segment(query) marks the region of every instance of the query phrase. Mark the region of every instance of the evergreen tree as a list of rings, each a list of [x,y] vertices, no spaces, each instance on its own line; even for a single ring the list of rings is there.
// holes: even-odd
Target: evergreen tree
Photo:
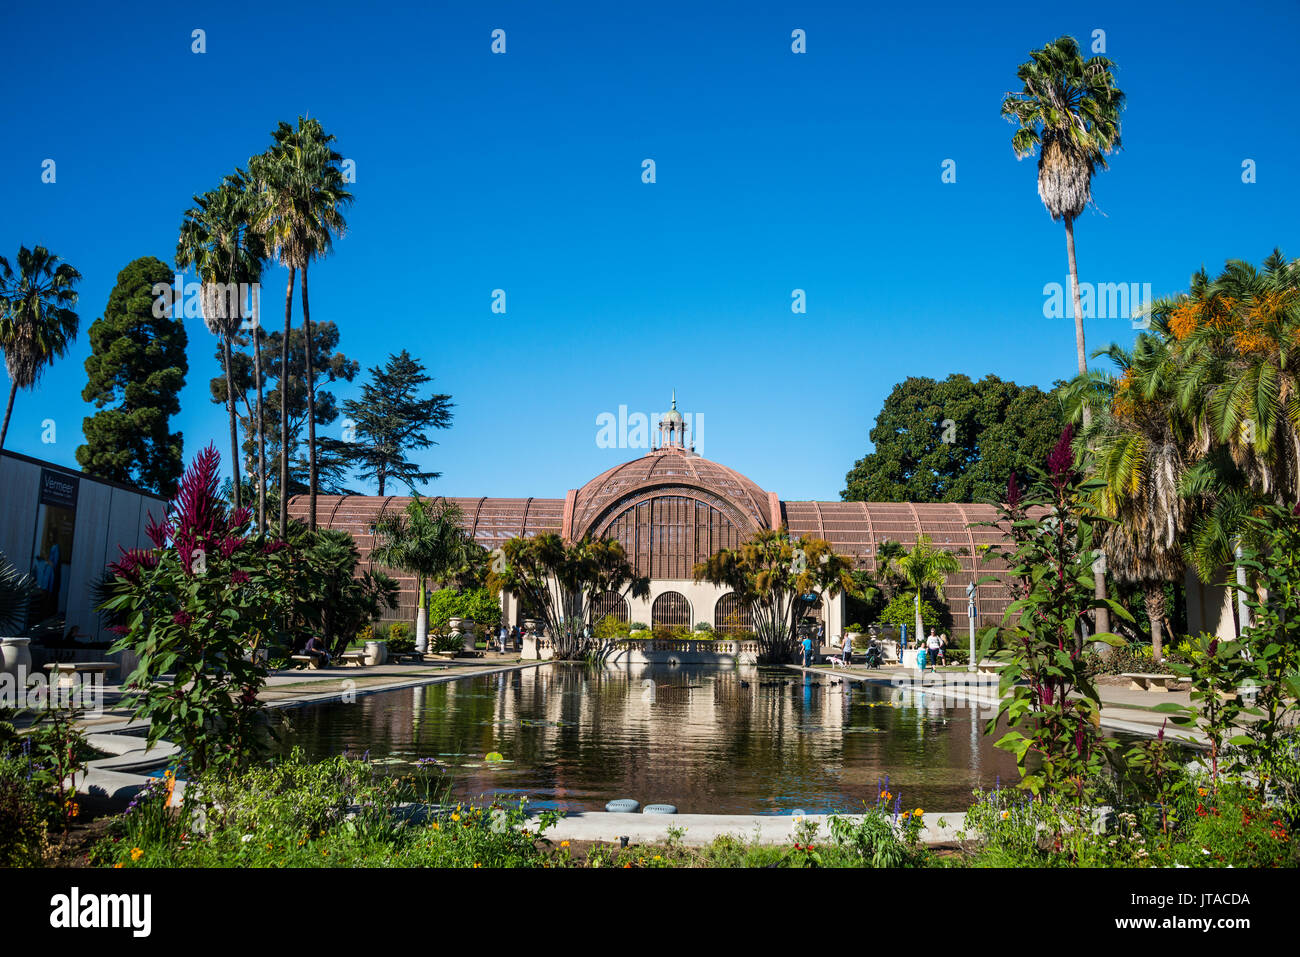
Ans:
[[[897,385],[886,399],[870,435],[875,450],[858,461],[846,477],[848,486],[841,494],[846,501],[989,502],[1003,494],[1012,470],[1023,472],[1028,465],[1039,466],[1051,451],[1063,425],[1063,413],[1057,398],[1033,386],[1022,387],[989,374],[976,383],[964,375],[954,374],[941,381],[914,376]]]
[[[301,327],[292,329],[288,351],[290,367],[287,390],[287,416],[289,443],[289,497],[308,492],[310,463],[303,446],[308,423],[305,332]],[[270,511],[279,507],[279,477],[276,465],[280,455],[279,428],[282,395],[286,392],[282,370],[282,332],[256,329],[261,344],[264,387],[269,386],[263,406]],[[336,324],[328,321],[313,323],[312,362],[316,380],[315,415],[317,426],[331,425],[340,413],[334,394],[321,387],[341,380],[351,383],[359,370],[359,363],[337,350],[340,334]],[[231,367],[236,409],[245,438],[242,446],[246,474],[255,481],[258,477],[258,456],[255,438],[257,399],[253,359],[248,350],[254,330],[244,330],[234,340]],[[351,444],[320,438],[317,451],[318,488],[326,494],[352,494],[345,484],[352,450]],[[212,403],[226,405],[226,381],[224,375],[209,380]]]
[[[100,410],[82,421],[86,444],[77,447],[76,459],[86,473],[105,479],[140,485],[168,498],[174,494],[183,469],[181,432],[168,432],[169,418],[179,412],[179,395],[188,370],[186,352],[187,336],[181,319],[155,314],[154,284],[172,284],[174,270],[151,255],[134,260],[120,272],[103,314],[88,329],[92,352],[85,362],[88,381],[81,396]]]
[[[385,495],[387,480],[392,479],[415,491],[417,485],[438,477],[442,473],[421,471],[404,457],[409,451],[427,448],[435,443],[424,432],[431,428],[444,429],[450,427],[453,414],[450,394],[434,394],[426,398],[420,398],[421,387],[433,381],[425,372],[424,366],[405,350],[399,354],[391,355],[383,369],[376,367],[369,369],[373,382],[363,385],[361,400],[345,400],[343,412],[354,424],[356,440],[350,451],[360,478],[377,481],[379,495]]]

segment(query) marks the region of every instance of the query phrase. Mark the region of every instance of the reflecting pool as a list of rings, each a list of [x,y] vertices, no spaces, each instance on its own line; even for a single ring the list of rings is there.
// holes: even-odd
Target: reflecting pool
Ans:
[[[769,813],[855,811],[874,799],[887,775],[890,789],[908,808],[957,812],[968,806],[972,788],[1017,780],[1013,758],[982,734],[984,715],[935,692],[836,681],[831,675],[806,675],[783,669],[651,666],[607,670],[557,665],[360,696],[352,703],[334,703],[291,710],[286,746],[302,746],[310,756],[369,752],[371,759],[397,771],[435,763],[445,769],[457,799],[528,796],[532,806],[596,811],[615,798],[675,805],[680,813]]]

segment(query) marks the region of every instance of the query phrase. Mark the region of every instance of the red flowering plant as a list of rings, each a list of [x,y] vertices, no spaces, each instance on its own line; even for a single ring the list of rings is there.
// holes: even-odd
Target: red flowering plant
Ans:
[[[1008,729],[996,746],[1016,754],[1022,786],[1035,794],[1052,793],[1082,806],[1086,790],[1104,765],[1109,742],[1100,734],[1100,702],[1080,650],[1082,631],[1092,608],[1104,607],[1129,622],[1132,615],[1112,600],[1094,597],[1093,567],[1105,520],[1087,505],[1096,481],[1083,479],[1076,469],[1072,427],[1067,426],[1046,464],[1025,489],[1012,474],[998,522],[988,523],[1006,535],[1006,545],[984,549],[984,559],[999,558],[1006,570],[980,579],[1001,581],[1015,596],[1002,621],[981,629],[981,658],[997,640],[1008,662],[1000,677],[1000,709],[985,730],[991,735],[1004,718]],[[1121,638],[1104,632],[1089,639],[1120,646]]]
[[[284,617],[284,543],[251,532],[249,509],[229,510],[219,494],[219,455],[210,444],[187,469],[165,520],[158,522],[151,513],[146,529],[154,548],[126,550],[110,568],[100,607],[115,622],[119,639],[112,650],[134,653],[139,663],[124,683],[136,717],[150,719],[149,743],[162,738],[179,743],[192,774],[226,761],[236,765],[259,750],[263,742],[257,696],[267,677],[259,648],[277,640]]]

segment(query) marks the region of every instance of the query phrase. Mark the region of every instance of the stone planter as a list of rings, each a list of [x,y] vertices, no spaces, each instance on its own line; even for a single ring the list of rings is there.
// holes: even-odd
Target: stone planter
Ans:
[[[30,638],[6,637],[0,639],[0,673],[12,675],[18,677],[20,667],[24,674],[30,674],[32,666],[32,659],[30,649]]]
[[[365,662],[368,666],[383,665],[388,659],[387,641],[383,640],[372,640],[365,643],[364,648]]]

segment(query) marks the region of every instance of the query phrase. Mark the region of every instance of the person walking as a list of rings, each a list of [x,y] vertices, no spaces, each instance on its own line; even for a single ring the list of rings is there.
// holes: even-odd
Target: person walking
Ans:
[[[842,656],[846,666],[852,664],[852,659],[853,647],[850,633],[846,631],[843,636],[843,647]]]
[[[939,636],[940,644],[938,650],[938,663],[947,666],[946,653],[946,649],[949,643],[949,638],[947,634],[943,634]]]
[[[925,645],[927,660],[932,671],[937,666],[938,660],[941,653],[941,640],[932,628],[926,640]]]
[[[809,666],[812,653],[812,640],[806,633],[801,643],[802,651],[802,664],[805,668]]]

